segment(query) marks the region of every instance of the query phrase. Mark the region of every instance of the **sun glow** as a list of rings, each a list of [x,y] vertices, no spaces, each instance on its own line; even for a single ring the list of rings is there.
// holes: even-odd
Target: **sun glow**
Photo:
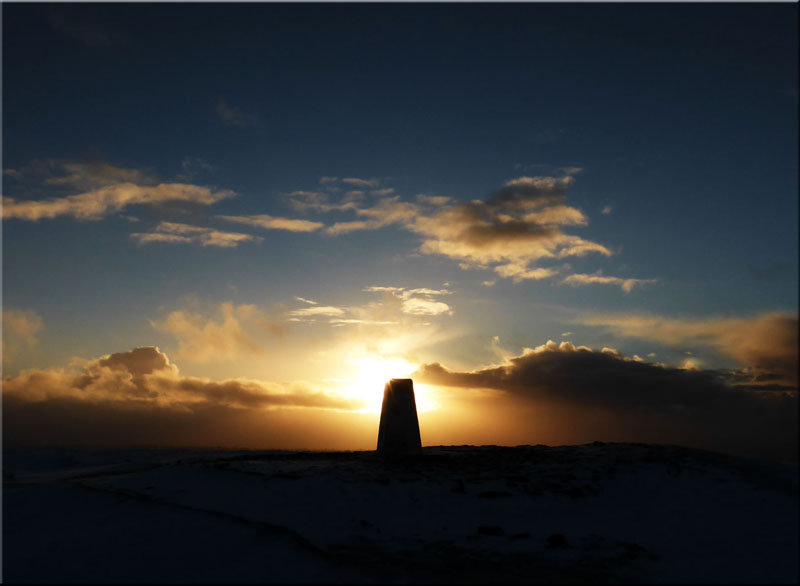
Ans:
[[[410,378],[412,373],[418,369],[417,365],[400,358],[391,358],[367,356],[352,360],[353,375],[345,381],[343,391],[349,396],[364,401],[365,405],[363,411],[379,413],[381,409],[385,383],[392,378]],[[437,408],[436,402],[432,399],[430,389],[423,385],[415,383],[414,388],[417,411],[427,411]]]

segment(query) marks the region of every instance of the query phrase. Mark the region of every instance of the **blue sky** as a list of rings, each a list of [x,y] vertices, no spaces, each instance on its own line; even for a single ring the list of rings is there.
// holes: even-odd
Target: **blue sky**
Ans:
[[[32,374],[98,369],[103,356],[156,346],[186,376],[211,381],[252,381],[348,396],[346,388],[368,370],[378,379],[419,371],[434,363],[464,374],[524,356],[552,340],[676,370],[747,372],[753,384],[779,380],[780,393],[796,396],[796,378],[785,367],[796,346],[798,239],[797,7],[793,4],[560,5],[556,4],[283,4],[77,5],[3,4],[3,255],[4,373],[25,396]],[[454,385],[439,377],[443,390],[431,383],[430,410],[446,413]],[[73,381],[57,397],[85,397],[85,389]]]

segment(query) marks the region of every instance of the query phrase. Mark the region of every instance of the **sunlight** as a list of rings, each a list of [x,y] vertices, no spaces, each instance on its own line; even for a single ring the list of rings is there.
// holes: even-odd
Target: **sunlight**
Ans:
[[[379,413],[381,409],[385,383],[392,378],[408,378],[419,366],[403,359],[394,357],[390,358],[371,356],[366,356],[351,361],[353,368],[353,374],[345,384],[344,391],[347,395],[364,401],[366,405],[363,411]],[[430,390],[424,385],[415,383],[414,387],[417,410],[424,411],[435,409],[437,405],[430,396]]]

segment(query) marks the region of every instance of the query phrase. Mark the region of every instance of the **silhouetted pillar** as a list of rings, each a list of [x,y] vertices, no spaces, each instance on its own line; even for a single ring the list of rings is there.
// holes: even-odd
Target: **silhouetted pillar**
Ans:
[[[381,454],[421,454],[421,440],[413,387],[413,381],[409,379],[391,379],[385,386],[378,436],[377,451]]]

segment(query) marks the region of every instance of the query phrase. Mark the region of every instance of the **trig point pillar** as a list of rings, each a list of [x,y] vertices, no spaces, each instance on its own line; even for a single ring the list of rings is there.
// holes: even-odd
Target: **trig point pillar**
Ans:
[[[422,448],[413,387],[413,381],[409,379],[391,379],[385,386],[378,436],[377,450],[379,454],[390,455],[397,455],[420,454]]]

